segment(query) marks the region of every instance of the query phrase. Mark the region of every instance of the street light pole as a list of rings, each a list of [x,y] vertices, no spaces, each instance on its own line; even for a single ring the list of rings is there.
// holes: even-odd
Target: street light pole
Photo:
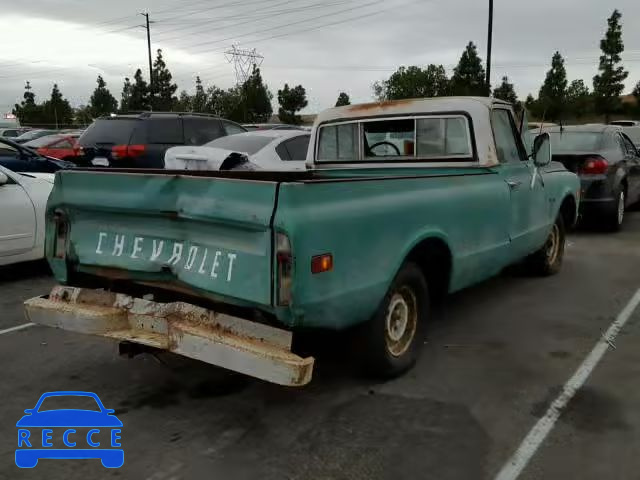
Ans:
[[[493,4],[493,0],[489,0],[489,6],[488,29],[487,57],[486,83],[487,87],[487,92],[488,94],[491,86],[491,75],[492,53],[492,44],[493,22],[493,13],[494,9]]]

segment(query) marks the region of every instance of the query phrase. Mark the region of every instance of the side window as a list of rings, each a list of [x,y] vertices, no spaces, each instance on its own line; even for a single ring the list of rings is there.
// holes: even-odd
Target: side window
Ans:
[[[57,149],[69,149],[73,148],[73,147],[70,141],[65,139],[55,144],[52,148]]]
[[[284,161],[288,161],[292,160],[289,154],[289,152],[286,146],[285,142],[283,142],[276,147],[276,152],[281,160]]]
[[[222,120],[223,125],[227,135],[232,135],[241,133],[245,133],[247,130],[240,126],[232,122],[224,120]]]
[[[221,137],[224,136],[219,120],[215,119],[199,118],[191,117],[183,118],[184,128],[185,145],[190,145],[199,146]]]
[[[630,155],[637,156],[637,151],[635,147],[628,137],[626,135],[622,134],[621,136],[627,152]]]
[[[299,136],[284,142],[280,146],[285,145],[288,152],[289,160],[298,161],[302,161],[306,160],[308,147],[310,140],[310,135],[305,135],[303,136]]]
[[[511,115],[509,111],[505,109],[494,109],[491,114],[492,125],[497,152],[498,159],[500,163],[508,163],[519,162],[525,159],[527,155],[522,155],[522,150],[519,144],[520,139]]]
[[[332,125],[322,127],[319,132],[318,161],[358,161],[358,126],[355,122],[350,124]]]
[[[182,119],[178,118],[157,118],[151,117],[147,122],[148,142],[151,144],[184,144],[182,126]]]

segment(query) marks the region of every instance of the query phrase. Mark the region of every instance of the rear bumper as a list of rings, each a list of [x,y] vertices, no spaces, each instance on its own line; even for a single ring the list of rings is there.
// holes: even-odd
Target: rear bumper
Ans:
[[[286,331],[180,302],[164,304],[105,291],[56,286],[48,297],[36,297],[24,302],[27,319],[37,324],[139,344],[175,353],[274,383],[287,386],[303,386],[311,380],[314,361],[313,357],[301,358],[291,352],[292,333]]]

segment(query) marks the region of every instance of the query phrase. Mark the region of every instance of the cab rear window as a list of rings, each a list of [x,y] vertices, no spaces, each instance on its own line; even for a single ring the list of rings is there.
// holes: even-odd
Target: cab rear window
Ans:
[[[337,162],[414,161],[444,161],[469,160],[473,156],[469,124],[467,118],[460,115],[365,120],[320,127],[317,156],[317,162]]]

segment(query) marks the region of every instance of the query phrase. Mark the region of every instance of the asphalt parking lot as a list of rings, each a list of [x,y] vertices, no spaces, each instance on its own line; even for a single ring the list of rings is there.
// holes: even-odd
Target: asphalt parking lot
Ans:
[[[0,334],[0,479],[45,479],[129,478],[155,480],[203,478],[232,479],[492,479],[497,475],[640,286],[640,213],[629,214],[624,231],[616,235],[584,231],[571,234],[561,275],[543,279],[507,274],[449,298],[429,327],[429,338],[416,368],[402,378],[381,384],[360,378],[349,365],[347,353],[331,346],[320,348],[314,380],[307,388],[289,389],[226,373],[204,364],[143,356],[129,360],[118,356],[116,345],[104,340],[35,326]],[[535,451],[519,479],[639,479],[640,472],[640,309],[635,310],[611,347]],[[76,390],[96,392],[123,422],[124,467],[116,470],[105,470],[97,460],[42,460],[34,470],[20,470],[14,465],[18,421],[24,409],[33,407],[43,391]],[[48,291],[53,282],[41,264],[0,269],[0,331],[24,324],[22,300]]]

